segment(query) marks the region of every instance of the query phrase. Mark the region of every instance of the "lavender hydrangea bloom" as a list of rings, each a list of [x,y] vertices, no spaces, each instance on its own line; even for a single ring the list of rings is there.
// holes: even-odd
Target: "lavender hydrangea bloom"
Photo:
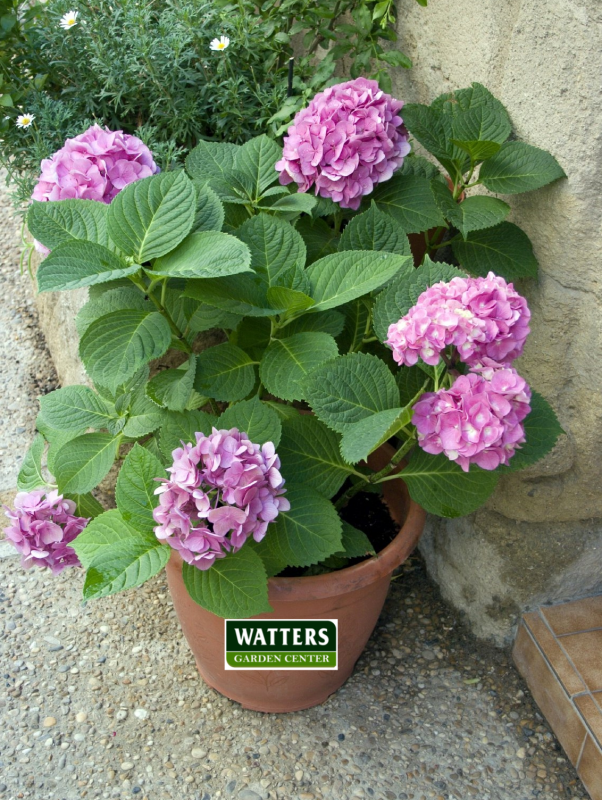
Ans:
[[[64,146],[48,159],[44,159],[41,164],[41,174],[32,195],[33,200],[49,201],[79,198],[101,201],[108,204],[126,185],[142,178],[149,177],[159,171],[149,148],[136,136],[125,134],[121,131],[110,131],[95,124],[82,134],[66,140]]]
[[[473,365],[487,357],[502,365],[509,366],[521,353],[529,331],[530,310],[524,297],[502,278],[491,272],[484,278],[455,278],[448,282],[441,282],[430,287],[420,295],[416,303],[403,318],[389,327],[386,343],[392,347],[395,362],[409,366],[416,363],[419,357],[427,364],[434,365],[439,362],[441,351],[450,345],[456,346],[461,361]]]
[[[376,81],[362,77],[331,87],[316,95],[306,108],[297,113],[284,141],[283,158],[276,164],[281,184],[297,183],[301,192],[306,192],[314,185],[316,195],[329,198],[346,208],[358,209],[364,195],[371,193],[375,184],[388,180],[401,165],[410,148],[408,133],[399,114],[403,103],[380,90]]]
[[[5,512],[11,524],[3,530],[6,537],[22,555],[21,564],[26,570],[33,566],[48,567],[56,575],[69,566],[81,566],[75,551],[69,545],[87,525],[90,519],[74,516],[76,506],[73,501],[66,499],[55,490],[47,493],[41,489],[28,492],[21,492],[16,495],[14,503],[15,507],[14,511],[4,505]]]
[[[152,513],[157,524],[154,530],[158,539],[165,541],[180,553],[184,561],[203,570],[210,568],[217,559],[240,549],[250,535],[258,542],[265,536],[268,524],[276,518],[279,512],[288,510],[291,506],[284,496],[284,481],[279,471],[280,463],[273,444],[269,441],[262,446],[251,442],[239,429],[219,430],[213,428],[210,436],[196,432],[196,444],[188,443],[173,451],[173,465],[167,469],[171,474],[170,479],[162,479],[162,485],[154,492],[160,495],[160,504]]]
[[[486,358],[483,363],[473,366],[469,374],[459,376],[450,389],[441,389],[437,392],[425,393],[415,405],[412,421],[418,431],[418,445],[427,452],[433,454],[445,453],[448,458],[457,462],[464,471],[468,471],[470,463],[474,463],[486,470],[493,470],[502,464],[508,464],[515,451],[526,440],[522,423],[530,411],[531,392],[525,381],[513,368],[502,367]]]

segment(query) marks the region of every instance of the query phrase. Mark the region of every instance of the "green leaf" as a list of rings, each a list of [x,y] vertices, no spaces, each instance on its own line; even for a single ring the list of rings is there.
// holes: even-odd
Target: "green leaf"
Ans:
[[[193,185],[182,169],[158,174],[133,182],[119,192],[109,206],[107,222],[110,237],[125,254],[132,257],[140,264],[168,253],[176,247],[189,232],[194,222],[196,210],[196,193]]]
[[[123,310],[154,310],[154,307],[149,299],[145,299],[145,297],[139,289],[132,285],[128,287],[122,287],[109,290],[97,297],[92,298],[80,309],[75,320],[78,333],[81,338],[87,329],[95,320],[112,312]]]
[[[171,341],[171,328],[160,312],[125,310],[111,313],[98,319],[89,326],[80,342],[79,352],[88,373],[94,382],[113,390],[136,374],[139,369],[153,359],[158,358],[166,352]]]
[[[339,348],[342,354],[359,350],[369,330],[369,324],[371,317],[371,304],[364,302],[363,297],[345,305],[343,309],[345,316],[345,324],[342,335],[338,339]]]
[[[375,332],[380,341],[384,342],[388,335],[388,327],[403,317],[415,303],[419,295],[428,287],[441,281],[448,281],[455,277],[465,277],[465,274],[456,268],[442,262],[432,262],[427,256],[423,264],[418,269],[411,269],[401,274],[377,296],[373,311],[373,323]]]
[[[429,390],[425,373],[416,365],[411,367],[403,366],[399,367],[395,374],[395,379],[400,392],[400,402],[402,406],[406,406],[410,404],[421,390]]]
[[[314,331],[327,333],[334,337],[338,336],[341,332],[345,323],[345,317],[338,311],[332,310],[314,314],[310,313],[306,314],[293,320],[280,331],[281,334],[287,337],[297,333]]]
[[[303,292],[280,286],[271,286],[267,292],[267,298],[270,305],[275,309],[284,309],[287,314],[291,315],[308,309],[316,303],[313,298]]]
[[[483,164],[479,176],[484,185],[491,191],[503,194],[513,194],[535,190],[561,178],[566,177],[565,173],[554,157],[546,151],[522,142],[508,142],[502,146],[498,153]]]
[[[260,377],[268,392],[279,398],[289,401],[304,399],[304,383],[309,373],[318,366],[338,356],[338,349],[334,338],[327,334],[316,332],[312,333],[299,333],[285,338],[272,341],[266,350],[260,365]]]
[[[135,274],[140,268],[137,264],[129,265],[106,247],[91,242],[72,240],[56,246],[40,265],[37,274],[38,292],[77,289]]]
[[[214,178],[222,179],[227,178],[234,168],[234,158],[240,146],[228,143],[205,142],[201,140],[195,148],[186,156],[186,169],[192,178],[205,181]]]
[[[254,363],[247,353],[237,346],[227,342],[207,349],[198,356],[198,366],[194,385],[196,390],[200,393],[218,400],[231,401],[241,400],[247,396],[253,388],[256,376]]]
[[[170,369],[159,372],[147,385],[146,392],[152,401],[172,411],[184,411],[192,394],[196,368],[196,358],[191,356],[187,368]]]
[[[152,274],[177,278],[213,278],[227,276],[250,271],[251,256],[248,247],[242,242],[232,235],[215,231],[203,231],[191,234],[180,245],[156,262]]]
[[[217,419],[220,428],[228,429],[235,427],[246,433],[250,441],[262,445],[267,442],[272,442],[277,449],[281,439],[282,425],[279,417],[276,411],[257,397],[253,397],[252,399],[233,404]]]
[[[518,471],[540,460],[552,450],[560,435],[564,433],[552,408],[546,400],[537,391],[532,391],[531,404],[531,411],[522,423],[525,431],[526,442],[513,455],[508,466],[503,466],[499,468],[501,474]]]
[[[367,459],[368,455],[410,423],[412,415],[411,409],[405,408],[394,408],[374,414],[348,426],[343,433],[340,446],[342,455],[345,461],[353,464]]]
[[[268,601],[267,575],[262,560],[252,548],[248,546],[217,561],[207,570],[201,570],[187,563],[183,563],[183,581],[190,595],[195,602],[212,613],[224,618],[246,618],[272,611]]]
[[[486,196],[474,196],[466,198],[463,202],[457,203],[454,199],[448,187],[438,182],[433,182],[433,191],[437,202],[445,218],[455,227],[459,230],[464,238],[471,230],[478,230],[494,226],[503,221],[510,211],[510,206],[497,198]]]
[[[82,565],[85,569],[92,563],[96,555],[106,548],[118,546],[126,542],[132,537],[138,536],[137,531],[125,523],[117,509],[112,509],[99,515],[89,523],[85,529],[71,545],[75,550]]]
[[[327,256],[314,263],[307,271],[311,286],[311,294],[316,302],[313,311],[326,310],[343,304],[374,290],[388,281],[404,267],[411,263],[411,257],[383,252],[363,251],[347,251]]]
[[[269,286],[285,285],[291,288],[297,288],[281,281],[297,266],[300,270],[305,266],[306,250],[305,245],[301,236],[289,223],[265,213],[261,213],[241,225],[236,234],[249,248],[251,256],[250,262],[252,269],[265,275]]]
[[[338,247],[339,251],[354,250],[384,251],[406,256],[411,256],[409,241],[403,230],[396,224],[390,216],[379,210],[373,202],[367,211],[352,218],[344,230]]]
[[[316,203],[313,207],[311,213],[311,217],[315,219],[317,217],[325,217],[340,212],[341,208],[339,204],[334,202],[332,199],[318,196],[316,198]],[[296,225],[299,226],[299,221]]]
[[[490,158],[498,152],[501,146],[499,143],[490,141],[477,141],[453,139],[453,143],[462,150],[468,153],[471,158],[475,163]]]
[[[313,219],[308,216],[302,216],[296,223],[296,229],[302,236],[306,246],[307,252],[306,262],[308,266],[323,257],[332,253],[336,252],[339,239],[338,234],[322,219]]]
[[[509,222],[503,222],[492,228],[470,232],[464,241],[458,240],[452,243],[453,253],[466,271],[473,275],[486,276],[490,270],[510,281],[528,277],[537,277],[538,263],[528,236],[517,226]]]
[[[60,201],[46,202],[33,201],[27,216],[27,224],[30,232],[34,238],[51,250],[67,241],[84,240],[104,246],[108,246],[108,238],[106,220],[108,208],[106,204],[91,200],[75,199],[69,199]]]
[[[413,452],[409,465],[402,471],[401,476],[407,486],[412,499],[430,513],[450,518],[466,515],[478,509],[492,493],[498,481],[498,472],[484,471],[472,464],[469,472],[465,473],[455,461],[451,461],[443,454],[433,456],[418,447]]]
[[[278,451],[282,467],[281,471],[285,479],[290,476],[297,482],[303,483],[311,487],[328,499],[336,494],[352,471],[342,458],[339,448],[339,436],[327,427],[315,417],[307,414],[296,416],[282,423],[282,438]]]
[[[382,53],[378,56],[379,60],[383,61],[392,66],[397,67],[402,67],[408,69],[412,68],[412,62],[410,58],[402,52],[397,50],[390,50]]]
[[[160,485],[156,479],[166,476],[165,469],[159,460],[146,449],[136,443],[125,459],[118,476],[115,493],[117,507],[122,516],[123,520],[137,530],[144,532],[151,533],[156,524],[153,518],[152,510],[158,505],[159,497],[153,493]]]
[[[139,534],[117,545],[101,549],[88,568],[83,589],[84,600],[102,597],[139,586],[158,573],[168,562],[171,552],[170,548],[156,539]]]
[[[265,135],[261,135],[250,140],[237,150],[234,160],[234,168],[248,176],[252,180],[253,198],[258,199],[264,190],[278,179],[278,174],[275,168],[275,163],[282,157],[282,150],[276,143]]]
[[[72,385],[58,389],[40,398],[40,404],[43,417],[46,423],[51,427],[59,431],[79,430],[89,428],[105,428],[117,418],[116,410],[88,387]]]
[[[228,313],[243,316],[272,316],[277,312],[268,304],[267,293],[268,286],[264,276],[244,273],[235,276],[195,281],[189,281],[186,286],[185,296],[194,298]]]
[[[240,321],[240,316],[223,311],[207,304],[201,303],[195,310],[188,321],[188,326],[191,332],[198,333],[217,328],[233,329],[236,328]]]
[[[42,423],[40,425],[41,419],[38,415],[37,425],[49,444],[46,459],[48,471],[54,476],[55,470],[54,460],[56,455],[60,450],[64,444],[85,433],[85,429],[81,430],[65,431],[57,431],[47,427]]]
[[[301,213],[310,214],[316,203],[316,198],[308,194],[298,193],[281,197],[268,206],[265,201],[258,208],[280,213],[287,214],[294,216]]]
[[[454,116],[452,127],[453,136],[455,140],[486,142],[501,144],[506,141],[511,132],[511,124],[507,113],[501,104],[497,105],[488,103],[484,103],[466,110],[457,110]]]
[[[225,214],[224,207],[219,197],[210,187],[210,186],[199,181],[193,181],[196,194],[195,218],[191,229],[191,233],[205,231],[221,231],[225,218]]]
[[[116,458],[120,437],[105,433],[86,433],[69,441],[60,448],[54,459],[54,469],[60,493],[84,494],[88,492],[99,484],[108,473]]]
[[[397,173],[389,180],[376,186],[372,197],[378,208],[394,219],[406,233],[415,233],[424,231],[436,226],[445,225],[444,221],[434,199],[430,180],[414,175],[401,175]]]
[[[167,459],[171,459],[172,452],[177,448],[181,447],[182,443],[196,443],[195,433],[201,433],[209,435],[216,420],[210,415],[198,410],[191,411],[170,413],[162,427],[159,440],[161,452]]]
[[[334,555],[343,555],[347,558],[359,558],[361,557],[375,555],[375,550],[367,535],[343,520],[342,539],[342,552]]]
[[[403,109],[403,119],[410,132],[444,167],[450,174],[455,175],[458,171],[463,173],[468,165],[468,160],[465,153],[454,146],[452,140],[454,136],[452,128],[452,120],[435,108],[419,104],[406,104]],[[416,232],[432,227],[432,223],[416,230]]]
[[[335,431],[344,432],[348,426],[378,412],[399,407],[399,393],[393,376],[384,362],[376,356],[362,353],[354,353],[339,358],[314,370],[307,380],[305,390],[306,398],[319,419]]]
[[[46,486],[47,482],[42,473],[41,461],[45,446],[45,442],[44,437],[40,434],[36,434],[23,460],[17,479],[17,488],[21,491],[29,491]]]
[[[147,435],[155,431],[162,425],[166,415],[165,409],[159,407],[145,395],[145,383],[134,394],[128,413],[128,418],[123,429],[123,434],[131,438],[139,438]]]
[[[83,494],[75,494],[67,495],[67,498],[73,500],[76,504],[76,515],[82,517],[91,519],[95,518],[104,512],[104,508],[96,498],[91,493],[87,493]]]
[[[280,511],[277,518],[268,528],[266,536],[254,549],[264,560],[270,574],[276,574],[287,566],[308,566],[318,562],[341,549],[342,533],[342,524],[332,503],[311,487],[303,484],[287,485],[286,499],[290,502],[290,511]]]

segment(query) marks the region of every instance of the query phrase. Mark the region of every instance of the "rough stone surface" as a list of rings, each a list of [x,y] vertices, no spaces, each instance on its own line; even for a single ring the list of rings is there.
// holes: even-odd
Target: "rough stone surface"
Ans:
[[[407,101],[430,103],[438,94],[480,81],[507,106],[518,138],[553,152],[570,178],[530,194],[506,198],[512,206],[512,218],[529,234],[541,266],[539,281],[520,284],[533,310],[532,333],[518,366],[523,376],[552,403],[567,434],[546,460],[515,476],[504,478],[485,508],[469,518],[453,521],[430,520],[422,548],[430,571],[447,599],[465,612],[475,632],[502,644],[511,638],[519,611],[549,600],[566,599],[601,590],[600,555],[602,547],[602,484],[600,396],[602,392],[602,303],[599,266],[602,255],[602,163],[599,157],[602,135],[600,74],[602,69],[602,7],[598,0],[439,0],[422,9],[412,0],[400,0],[398,7],[400,46],[415,61],[413,70],[395,72],[395,94]]]

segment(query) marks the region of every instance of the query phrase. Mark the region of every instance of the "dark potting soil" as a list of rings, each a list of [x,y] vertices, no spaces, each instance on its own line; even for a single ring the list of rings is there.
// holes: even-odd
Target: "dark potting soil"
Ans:
[[[341,518],[366,534],[370,541],[376,553],[384,549],[395,537],[399,531],[399,527],[392,519],[381,495],[373,492],[360,492],[354,496],[340,513]],[[300,577],[306,573],[307,568],[290,567],[280,572],[279,577]],[[348,560],[344,567],[352,566],[366,559],[360,557]],[[341,495],[348,487],[347,482],[341,489],[337,497]]]

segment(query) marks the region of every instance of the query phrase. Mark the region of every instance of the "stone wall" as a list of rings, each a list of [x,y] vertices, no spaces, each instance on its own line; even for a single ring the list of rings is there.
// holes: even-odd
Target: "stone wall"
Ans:
[[[394,74],[395,95],[409,102],[430,103],[438,94],[481,81],[507,106],[518,138],[553,152],[570,178],[533,193],[507,198],[513,209],[511,218],[531,236],[541,269],[539,281],[521,284],[533,311],[532,333],[518,367],[522,374],[552,403],[567,434],[548,458],[518,475],[503,479],[485,508],[470,517],[452,521],[431,520],[422,547],[430,572],[448,600],[465,612],[474,632],[501,644],[510,640],[519,611],[540,603],[602,591],[602,339],[601,335],[602,191],[602,5],[599,0],[432,0],[426,10],[411,0],[398,0],[400,47],[414,60],[414,68]]]

